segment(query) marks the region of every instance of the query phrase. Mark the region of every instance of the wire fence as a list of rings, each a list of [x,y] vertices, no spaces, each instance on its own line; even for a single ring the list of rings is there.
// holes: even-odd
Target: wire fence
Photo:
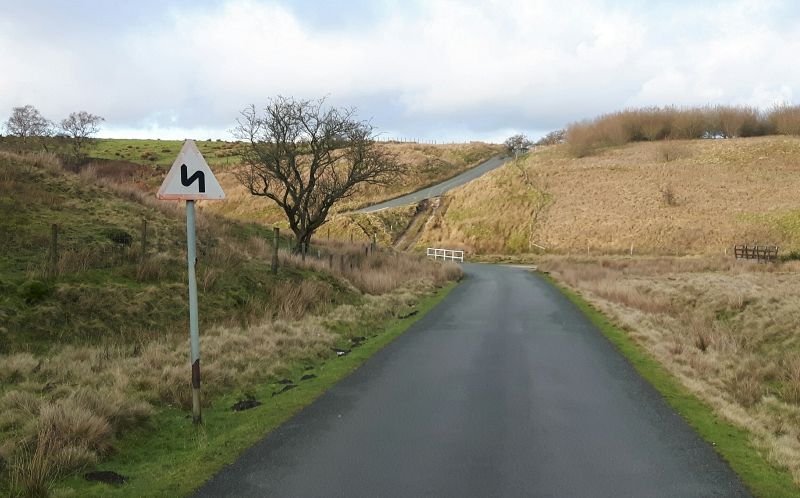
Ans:
[[[23,229],[10,231],[0,238],[0,251],[14,255],[18,261],[17,269],[27,273],[30,278],[52,278],[94,270],[146,264],[168,264],[167,260],[186,260],[185,231],[171,227],[155,228],[144,218],[138,230],[128,230],[116,227],[60,224],[51,224],[49,234],[32,233]],[[231,258],[232,243],[241,246],[236,252],[249,254],[269,262],[281,254],[328,261],[333,255],[341,252],[369,254],[378,247],[375,239],[354,238],[352,234],[344,240],[333,239],[329,230],[313,238],[310,244],[299,244],[293,234],[258,226],[258,230],[251,230],[248,235],[226,235],[225,229],[210,230],[198,238],[198,258],[206,260],[210,257],[219,258]]]

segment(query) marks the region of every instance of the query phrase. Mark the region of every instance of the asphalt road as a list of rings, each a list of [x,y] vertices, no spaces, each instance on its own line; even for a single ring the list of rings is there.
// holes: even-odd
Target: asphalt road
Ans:
[[[452,189],[467,183],[481,176],[486,173],[499,167],[510,159],[502,156],[494,156],[483,163],[441,183],[398,198],[360,209],[355,212],[372,212],[419,202],[422,200],[437,197]]]
[[[730,497],[749,496],[734,473],[634,370],[571,303],[542,279],[521,268],[465,264],[468,279],[407,332],[212,479],[197,493],[197,497],[430,497]]]

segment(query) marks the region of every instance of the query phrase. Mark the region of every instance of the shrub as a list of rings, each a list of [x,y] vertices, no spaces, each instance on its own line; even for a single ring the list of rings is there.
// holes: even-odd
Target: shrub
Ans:
[[[708,112],[704,109],[696,108],[674,112],[671,130],[670,137],[676,139],[696,139],[703,138],[707,131],[709,126],[709,117]]]
[[[566,130],[560,129],[548,133],[534,144],[538,146],[551,145],[556,145],[565,142],[566,136]]]
[[[51,286],[39,280],[27,280],[21,284],[17,289],[17,294],[28,304],[34,304],[44,299],[52,290]]]
[[[800,250],[793,250],[788,253],[780,256],[781,261],[793,261],[800,260]]]
[[[746,137],[764,135],[774,133],[779,129],[800,131],[800,111],[787,107],[776,109],[768,116],[753,107],[721,106],[696,108],[657,107],[638,109],[630,109],[614,113],[602,115],[594,119],[571,124],[567,129],[565,136],[571,152],[578,158],[590,154],[600,147],[614,146],[636,141],[655,141],[669,138],[682,139]]]
[[[800,135],[800,106],[792,106],[784,104],[776,106],[768,112],[766,119],[770,124],[774,133],[782,135]]]
[[[662,201],[668,206],[675,206],[678,204],[676,195],[674,191],[670,185],[665,185],[660,188],[660,193]]]
[[[781,398],[788,403],[800,404],[800,361],[795,360],[787,362],[783,368]]]
[[[104,231],[105,236],[111,241],[119,245],[128,247],[132,245],[133,239],[132,235],[126,231],[122,229],[116,228],[109,228]]]

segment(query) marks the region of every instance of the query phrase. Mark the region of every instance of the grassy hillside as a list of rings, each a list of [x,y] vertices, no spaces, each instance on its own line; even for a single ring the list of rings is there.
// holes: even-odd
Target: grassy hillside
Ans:
[[[78,174],[66,171],[53,155],[0,153],[0,419],[0,494],[46,495],[59,480],[107,461],[117,451],[130,451],[119,458],[158,462],[177,479],[202,448],[182,448],[189,460],[175,460],[166,444],[185,423],[185,410],[190,406],[186,336],[187,308],[184,212],[180,203],[155,201],[149,168],[121,160],[90,165]],[[281,268],[277,275],[270,273],[271,229],[262,225],[231,220],[209,211],[205,204],[198,214],[198,283],[203,350],[204,400],[224,420],[231,415],[230,404],[276,386],[271,383],[286,378],[295,380],[337,356],[332,347],[352,349],[392,328],[424,298],[461,275],[457,267],[384,251],[365,254],[362,246],[331,242],[315,246],[306,260],[281,251]],[[194,481],[182,480],[184,487],[195,485],[231,456],[347,372],[347,368],[335,368],[313,388],[298,387],[296,402],[284,404],[264,400],[267,425],[255,417],[243,428],[250,435],[227,448],[227,453],[210,455],[203,466],[192,468]],[[149,495],[151,472],[139,467],[132,479]],[[49,241],[53,223],[58,226],[58,256],[53,260]],[[147,250],[142,253],[142,221],[147,221]],[[67,487],[78,489],[86,485],[80,478]],[[101,487],[94,491],[105,496],[112,490]]]
[[[0,343],[0,351],[37,350],[53,342],[125,340],[170,333],[176,327],[183,328],[185,304],[185,234],[183,214],[175,203],[159,203],[137,190],[130,190],[124,195],[88,172],[81,176],[65,173],[53,158],[42,156],[32,160],[12,155],[1,155],[0,163],[0,230],[6,235],[0,239],[0,284],[4,291],[0,306],[5,340]],[[204,296],[201,311],[209,323],[228,318],[246,319],[267,302],[263,293],[258,291],[273,283],[272,275],[264,272],[267,229],[256,225],[225,223],[201,212],[199,234],[199,281]],[[57,261],[54,268],[51,262],[51,232],[53,223],[58,225]],[[147,220],[147,255],[141,253],[142,225]]]
[[[502,152],[503,146],[478,142],[438,145],[388,142],[380,144],[389,150],[405,168],[405,175],[392,184],[385,186],[372,186],[358,190],[355,195],[335,206],[331,222],[318,234],[319,238],[331,237],[340,240],[368,241],[373,234],[384,243],[391,243],[393,231],[402,229],[402,220],[396,227],[389,222],[385,224],[379,220],[361,216],[355,218],[345,213],[354,209],[409,193],[452,177]],[[198,147],[214,170],[226,193],[226,203],[208,203],[207,209],[232,219],[286,227],[285,216],[270,200],[250,196],[234,177],[233,170],[239,162],[238,151],[243,145],[232,142],[212,141],[197,141]],[[107,169],[118,162],[143,165],[136,179],[155,190],[180,149],[182,141],[105,139],[98,141],[90,156],[111,162]]]
[[[735,243],[777,244],[786,250],[800,247],[800,137],[757,137],[753,138],[636,143],[601,150],[591,157],[574,158],[564,145],[544,148],[452,192],[448,210],[424,233],[420,243],[459,247],[479,253],[522,253],[542,246],[555,253],[584,253],[619,253],[630,252],[631,245],[638,254],[678,254],[721,253]]]

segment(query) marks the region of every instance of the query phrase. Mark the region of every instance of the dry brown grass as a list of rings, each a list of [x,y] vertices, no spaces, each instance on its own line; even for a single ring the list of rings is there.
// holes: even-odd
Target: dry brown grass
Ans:
[[[740,262],[724,257],[658,258],[631,258],[619,257],[583,258],[547,257],[541,261],[540,268],[550,272],[558,280],[576,290],[629,331],[632,338],[644,347],[691,391],[710,405],[723,417],[749,431],[754,442],[773,463],[790,469],[796,482],[800,483],[800,366],[796,356],[800,343],[800,333],[796,326],[800,317],[800,265],[796,262],[764,265]]]
[[[380,295],[402,287],[414,287],[420,282],[426,285],[440,286],[449,281],[460,279],[463,273],[457,263],[433,261],[422,255],[386,250],[378,250],[367,254],[365,250],[366,246],[345,244],[330,242],[327,248],[346,248],[333,252],[332,260],[326,253],[319,258],[310,255],[303,260],[299,255],[282,253],[281,258],[284,264],[330,273],[342,279],[362,292],[374,295]]]
[[[666,163],[660,158],[659,149],[663,143],[637,143],[606,150],[596,156],[580,159],[573,158],[564,146],[544,148],[530,154],[522,162],[535,189],[525,183],[524,176],[511,167],[501,168],[447,194],[453,200],[438,226],[427,227],[422,243],[461,247],[480,253],[528,253],[528,240],[557,253],[586,254],[587,245],[592,254],[627,253],[633,244],[635,254],[722,254],[734,244],[753,243],[780,245],[782,253],[800,245],[800,215],[796,195],[800,188],[800,137],[756,137],[725,140],[671,141],[670,145],[684,151]],[[537,195],[543,194],[547,202],[538,210]],[[669,187],[669,200],[664,197],[664,187]]]
[[[185,339],[176,337],[165,338],[133,346],[121,343],[102,346],[74,346],[56,347],[45,356],[22,353],[0,356],[0,433],[5,437],[0,443],[0,458],[8,462],[12,489],[31,496],[44,496],[54,480],[100,460],[113,449],[116,434],[145,422],[158,406],[174,406],[187,409],[191,406]],[[459,266],[431,261],[412,255],[388,253],[361,256],[360,249],[345,244],[347,268],[328,268],[329,260],[283,254],[282,264],[329,273],[343,285],[360,289],[367,293],[360,305],[334,305],[335,292],[329,283],[311,278],[280,283],[268,292],[274,294],[271,305],[259,311],[265,319],[247,326],[219,325],[203,332],[204,402],[208,402],[221,393],[284,375],[295,362],[327,357],[339,336],[329,328],[362,320],[395,317],[434,286],[461,276]]]
[[[55,392],[44,396],[34,388],[39,382],[29,383],[38,376],[29,372],[20,388],[7,392],[0,400],[2,411],[0,418],[0,428],[13,434],[8,451],[12,489],[29,496],[45,496],[52,481],[71,472],[94,463],[111,450],[115,433],[138,424],[149,417],[152,412],[150,405],[144,402],[130,399],[119,390],[120,386],[95,388],[85,387],[74,389],[63,386],[49,387]]]
[[[444,198],[443,207],[427,223],[417,244],[417,248],[432,247],[442,247],[452,249],[463,249],[470,253],[489,253],[494,252],[513,253],[530,252],[534,245],[543,243],[536,233],[539,216],[549,201],[549,197],[543,191],[541,182],[531,177],[530,185],[518,168],[507,166],[498,169],[453,191]],[[526,168],[527,159],[520,159],[521,167]]]

